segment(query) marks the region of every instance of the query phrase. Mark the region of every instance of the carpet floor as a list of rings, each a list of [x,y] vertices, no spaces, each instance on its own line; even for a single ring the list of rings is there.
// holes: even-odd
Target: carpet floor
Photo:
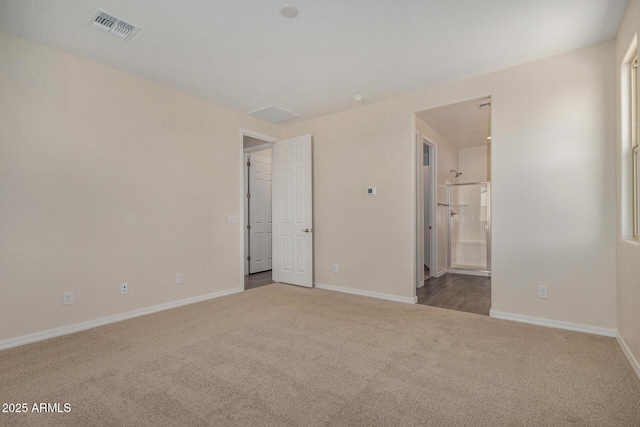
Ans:
[[[431,307],[391,302],[323,290],[275,284],[204,302],[198,303],[0,352],[0,398],[3,403],[28,403],[27,413],[0,413],[0,426],[46,425],[65,426],[401,426],[640,426],[640,383],[615,339],[530,325]],[[33,404],[48,403],[54,412],[33,412]]]

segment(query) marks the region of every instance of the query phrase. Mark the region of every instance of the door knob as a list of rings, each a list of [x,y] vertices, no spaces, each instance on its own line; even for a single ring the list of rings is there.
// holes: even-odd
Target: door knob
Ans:
[[[309,233],[311,230],[308,228],[305,229],[300,231],[306,232],[304,233]]]

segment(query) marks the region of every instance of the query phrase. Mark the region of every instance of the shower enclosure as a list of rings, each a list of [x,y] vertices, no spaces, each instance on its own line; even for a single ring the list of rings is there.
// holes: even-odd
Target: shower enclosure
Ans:
[[[447,184],[448,224],[448,239],[449,245],[447,271],[455,273],[470,274],[490,276],[491,266],[490,234],[491,230],[490,207],[490,183],[486,182],[464,184]]]

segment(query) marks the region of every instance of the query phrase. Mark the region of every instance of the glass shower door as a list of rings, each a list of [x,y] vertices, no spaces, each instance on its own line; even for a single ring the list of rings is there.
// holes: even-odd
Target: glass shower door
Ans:
[[[448,270],[452,272],[468,273],[475,272],[489,273],[491,269],[490,256],[490,183],[482,182],[483,183],[460,184],[448,184],[449,226],[449,241]]]

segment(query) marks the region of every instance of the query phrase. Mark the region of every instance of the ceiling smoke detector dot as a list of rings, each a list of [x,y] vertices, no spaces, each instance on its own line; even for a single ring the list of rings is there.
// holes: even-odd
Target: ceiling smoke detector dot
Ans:
[[[295,6],[285,5],[280,8],[280,14],[285,17],[288,18],[295,18],[298,14],[298,10]]]
[[[353,101],[359,102],[362,102],[364,98],[362,95],[355,95],[352,97]]]

